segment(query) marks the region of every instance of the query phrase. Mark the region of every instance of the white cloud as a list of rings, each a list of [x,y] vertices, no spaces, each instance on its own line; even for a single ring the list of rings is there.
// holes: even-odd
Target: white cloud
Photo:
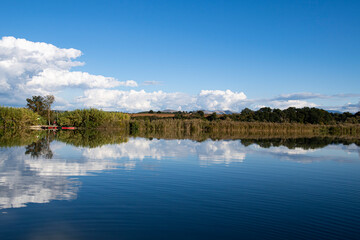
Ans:
[[[144,80],[143,85],[159,85],[162,83],[158,81],[145,81]]]
[[[48,69],[44,69],[44,71],[40,72],[38,75],[33,77],[26,85],[30,87],[36,86],[38,87],[42,87],[46,89],[59,89],[59,87],[76,86],[82,86],[86,88],[111,88],[121,86],[125,86],[136,87],[137,83],[133,80],[129,80],[125,82],[121,82],[111,77],[105,77],[101,75],[92,75],[86,72],[76,71],[72,72],[65,70]]]
[[[57,47],[51,44],[40,42],[34,42],[23,39],[19,39],[12,37],[3,37],[0,41],[0,93],[4,96],[0,99],[7,104],[9,96],[18,95],[22,98],[37,94],[45,95],[50,93],[54,94],[66,87],[79,87],[84,89],[91,88],[110,88],[122,86],[136,87],[137,83],[132,80],[122,82],[110,77],[105,77],[101,75],[93,75],[86,72],[74,71],[70,71],[72,67],[84,65],[84,63],[73,60],[82,55],[81,51],[73,48],[66,49]],[[23,105],[25,99],[21,99]]]
[[[119,81],[112,77],[107,77],[100,75],[94,75],[87,72],[71,71],[72,67],[83,66],[83,62],[76,61],[83,53],[79,50],[72,48],[60,48],[48,43],[31,41],[12,37],[2,37],[0,41],[0,101],[3,105],[18,106],[24,106],[26,98],[35,95],[41,95],[54,94],[56,99],[55,105],[56,109],[68,109],[88,107],[95,107],[107,110],[117,110],[133,112],[153,109],[158,110],[170,109],[186,111],[199,110],[228,110],[239,112],[245,107],[254,108],[265,106],[284,109],[290,107],[318,107],[319,105],[304,100],[313,99],[349,98],[352,103],[360,94],[348,94],[326,95],[308,92],[300,93],[283,94],[275,98],[265,99],[248,99],[244,92],[237,92],[229,90],[201,90],[199,94],[191,95],[186,93],[174,92],[167,93],[162,91],[147,92],[143,90],[139,91],[112,89],[122,87],[138,87],[137,82],[133,80]],[[344,106],[333,106],[330,108],[354,112],[359,111],[359,105],[350,103]],[[158,81],[144,81],[142,85],[160,85]]]
[[[317,104],[305,101],[297,100],[285,100],[283,101],[277,100],[273,101],[270,101],[267,106],[273,108],[285,109],[291,107],[299,108],[308,107],[315,107],[319,106]]]
[[[24,39],[17,39],[13,37],[3,37],[0,41],[0,71],[2,83],[14,88],[18,84],[24,84],[32,79],[32,77],[37,75],[46,69],[68,70],[72,67],[84,65],[83,63],[72,60],[82,55],[81,51],[74,49],[64,49],[58,48],[51,44],[28,41]]]
[[[187,94],[181,93],[167,93],[160,91],[150,92],[146,92],[143,90],[138,91],[132,90],[128,91],[105,89],[89,89],[84,92],[84,97],[78,99],[78,101],[84,104],[85,107],[96,107],[106,109],[115,109],[127,111],[140,111],[153,109],[154,110],[158,110],[168,108],[180,110],[183,108],[187,108],[191,106],[192,103],[194,103],[194,98]]]
[[[348,112],[354,112],[352,113],[359,112],[360,110],[360,101],[356,104],[349,103],[341,107],[340,108],[341,111]]]
[[[322,98],[329,98],[331,97],[326,95],[315,93],[307,92],[304,92],[300,93],[296,93],[286,94],[282,94],[274,99],[275,100],[300,100],[305,99]]]
[[[202,90],[197,98],[197,104],[200,108],[208,110],[233,110],[238,111],[242,109],[244,105],[246,99],[246,95],[242,92],[233,92],[230,90],[223,91],[219,90]]]
[[[295,100],[314,99],[334,99],[349,98],[353,98],[360,97],[360,94],[349,93],[345,93],[329,95],[316,93],[306,92],[301,92],[299,93],[294,93],[286,94],[282,94],[277,97],[276,97],[272,100]]]
[[[244,93],[240,92],[233,92],[229,90],[224,91],[216,90],[202,90],[199,95],[192,96],[184,93],[166,93],[162,91],[146,92],[144,90],[138,91],[133,90],[129,91],[116,90],[112,89],[89,89],[84,92],[84,97],[78,99],[78,101],[82,103],[87,107],[94,107],[106,109],[115,109],[128,111],[160,110],[167,109],[184,110],[189,111],[198,109],[215,110],[233,110],[240,111],[246,103],[246,97]]]

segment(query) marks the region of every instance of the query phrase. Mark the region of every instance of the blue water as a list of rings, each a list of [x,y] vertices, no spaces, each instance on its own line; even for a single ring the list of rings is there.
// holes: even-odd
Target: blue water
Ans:
[[[42,151],[36,156],[25,154],[26,146],[0,148],[0,239],[216,239],[360,239],[360,147],[354,144],[330,144],[324,147],[312,149],[297,147],[292,149],[282,146],[264,148],[254,143],[245,147],[240,140],[224,141],[160,140],[156,139],[130,138],[126,143],[107,145],[95,148],[77,147],[57,141],[50,142],[51,158]]]

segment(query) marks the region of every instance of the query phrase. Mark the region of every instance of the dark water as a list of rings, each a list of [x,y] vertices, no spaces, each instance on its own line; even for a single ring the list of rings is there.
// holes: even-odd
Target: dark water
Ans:
[[[79,144],[73,145],[68,142],[39,137],[38,141],[31,144],[12,144],[0,148],[0,239],[218,239],[360,239],[360,147],[355,144],[321,139],[275,140],[226,140],[197,142],[189,140],[169,140],[137,138],[126,138],[115,144],[106,144],[91,148]]]

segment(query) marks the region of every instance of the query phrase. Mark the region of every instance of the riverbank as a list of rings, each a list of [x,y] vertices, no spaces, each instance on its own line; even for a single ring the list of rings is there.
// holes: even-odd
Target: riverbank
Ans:
[[[342,144],[346,145],[355,144],[360,147],[360,137],[348,135],[320,135],[308,133],[299,133],[295,134],[291,133],[286,134],[265,132],[253,132],[233,134],[202,133],[198,134],[188,134],[178,131],[166,132],[146,133],[130,134],[124,129],[105,129],[101,130],[97,129],[78,130],[70,131],[36,131],[28,129],[7,129],[9,130],[0,129],[0,147],[22,146],[31,144],[45,138],[49,141],[55,140],[79,147],[86,147],[93,148],[105,145],[119,144],[127,142],[129,139],[138,137],[150,139],[181,140],[190,140],[200,142],[211,139],[216,141],[221,140],[240,140],[245,145],[250,145],[254,143],[264,147],[278,146],[283,145],[292,148],[300,147],[307,148],[313,148],[325,146],[331,144]]]
[[[222,120],[210,121],[199,119],[158,119],[153,121],[145,120],[130,120],[128,124],[130,134],[141,134],[141,135],[162,133],[166,135],[171,134],[178,134],[190,136],[195,135],[209,134],[217,136],[226,135],[232,136],[241,135],[268,135],[266,134],[275,135],[343,135],[356,136],[360,137],[360,124],[331,124],[333,125],[315,124],[287,123],[246,122],[242,122],[229,120]]]
[[[46,129],[53,130],[76,130],[74,129],[84,130],[95,129],[109,131],[114,130],[123,132],[130,135],[140,135],[144,136],[149,135],[162,135],[175,137],[178,136],[185,136],[189,137],[196,136],[212,136],[212,138],[222,138],[222,136],[227,136],[234,139],[238,136],[267,136],[267,135],[279,137],[284,136],[334,136],[349,136],[360,137],[360,124],[334,124],[330,125],[318,124],[283,123],[248,122],[243,122],[228,120],[209,121],[201,119],[157,119],[155,120],[124,120],[118,126],[84,127],[64,127],[56,125],[32,125],[27,128],[34,130],[42,130]]]

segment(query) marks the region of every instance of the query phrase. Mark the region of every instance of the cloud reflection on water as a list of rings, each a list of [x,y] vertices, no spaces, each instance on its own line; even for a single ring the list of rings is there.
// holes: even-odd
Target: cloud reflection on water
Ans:
[[[132,138],[128,142],[118,145],[107,145],[97,148],[85,149],[83,155],[85,158],[101,160],[106,159],[120,159],[122,164],[128,163],[128,170],[132,169],[136,166],[136,162],[149,158],[160,160],[170,158],[182,158],[190,156],[196,157],[199,161],[199,165],[224,164],[228,165],[235,162],[240,163],[246,159],[246,155],[257,154],[271,156],[279,159],[300,162],[307,162],[331,160],[339,160],[338,156],[334,156],[333,151],[343,153],[353,154],[340,159],[353,160],[356,153],[360,152],[359,147],[354,144],[346,145],[329,145],[323,148],[311,149],[306,149],[298,147],[290,149],[284,146],[272,146],[268,148],[263,148],[256,144],[252,144],[248,146],[244,146],[239,140],[223,140],[217,141],[207,140],[203,142],[196,142],[189,140],[171,140],[155,139],[151,140],[142,138]]]
[[[48,154],[29,155],[25,153],[29,147],[0,148],[0,209],[25,207],[29,203],[47,203],[53,200],[68,200],[75,199],[80,185],[80,181],[70,177],[84,176],[94,173],[117,168],[128,170],[135,170],[137,163],[149,159],[163,160],[192,158],[197,159],[200,166],[209,166],[215,164],[222,164],[228,166],[235,163],[241,163],[246,160],[247,156],[258,155],[267,156],[277,159],[306,163],[317,161],[333,160],[338,161],[350,161],[359,160],[360,150],[355,144],[345,145],[329,145],[321,149],[305,149],[298,147],[292,149],[282,146],[263,148],[255,143],[245,146],[238,140],[233,141],[227,140],[216,141],[208,140],[201,142],[196,142],[189,140],[174,140],[131,138],[126,143],[110,145],[94,148],[79,148],[55,141],[51,142],[51,150],[53,154],[50,159]]]
[[[158,140],[156,139],[150,140],[142,138],[134,138],[125,143],[118,145],[108,145],[97,148],[87,149],[83,152],[84,157],[91,159],[122,159],[122,162],[127,161],[132,164],[127,165],[128,169],[135,167],[135,162],[150,158],[160,160],[168,158],[184,158],[190,156],[195,156],[198,158],[201,165],[218,164],[229,164],[233,162],[242,162],[245,158],[246,154],[244,151],[245,148],[240,141],[212,141],[196,142],[189,140]]]
[[[27,203],[46,203],[52,200],[70,200],[76,198],[76,194],[78,190],[79,183],[73,179],[67,178],[62,176],[54,175],[50,177],[44,177],[40,175],[38,171],[32,169],[28,164],[29,161],[34,160],[24,154],[24,149],[17,147],[15,148],[11,148],[1,149],[0,154],[0,209],[7,208],[16,208],[25,207]]]

